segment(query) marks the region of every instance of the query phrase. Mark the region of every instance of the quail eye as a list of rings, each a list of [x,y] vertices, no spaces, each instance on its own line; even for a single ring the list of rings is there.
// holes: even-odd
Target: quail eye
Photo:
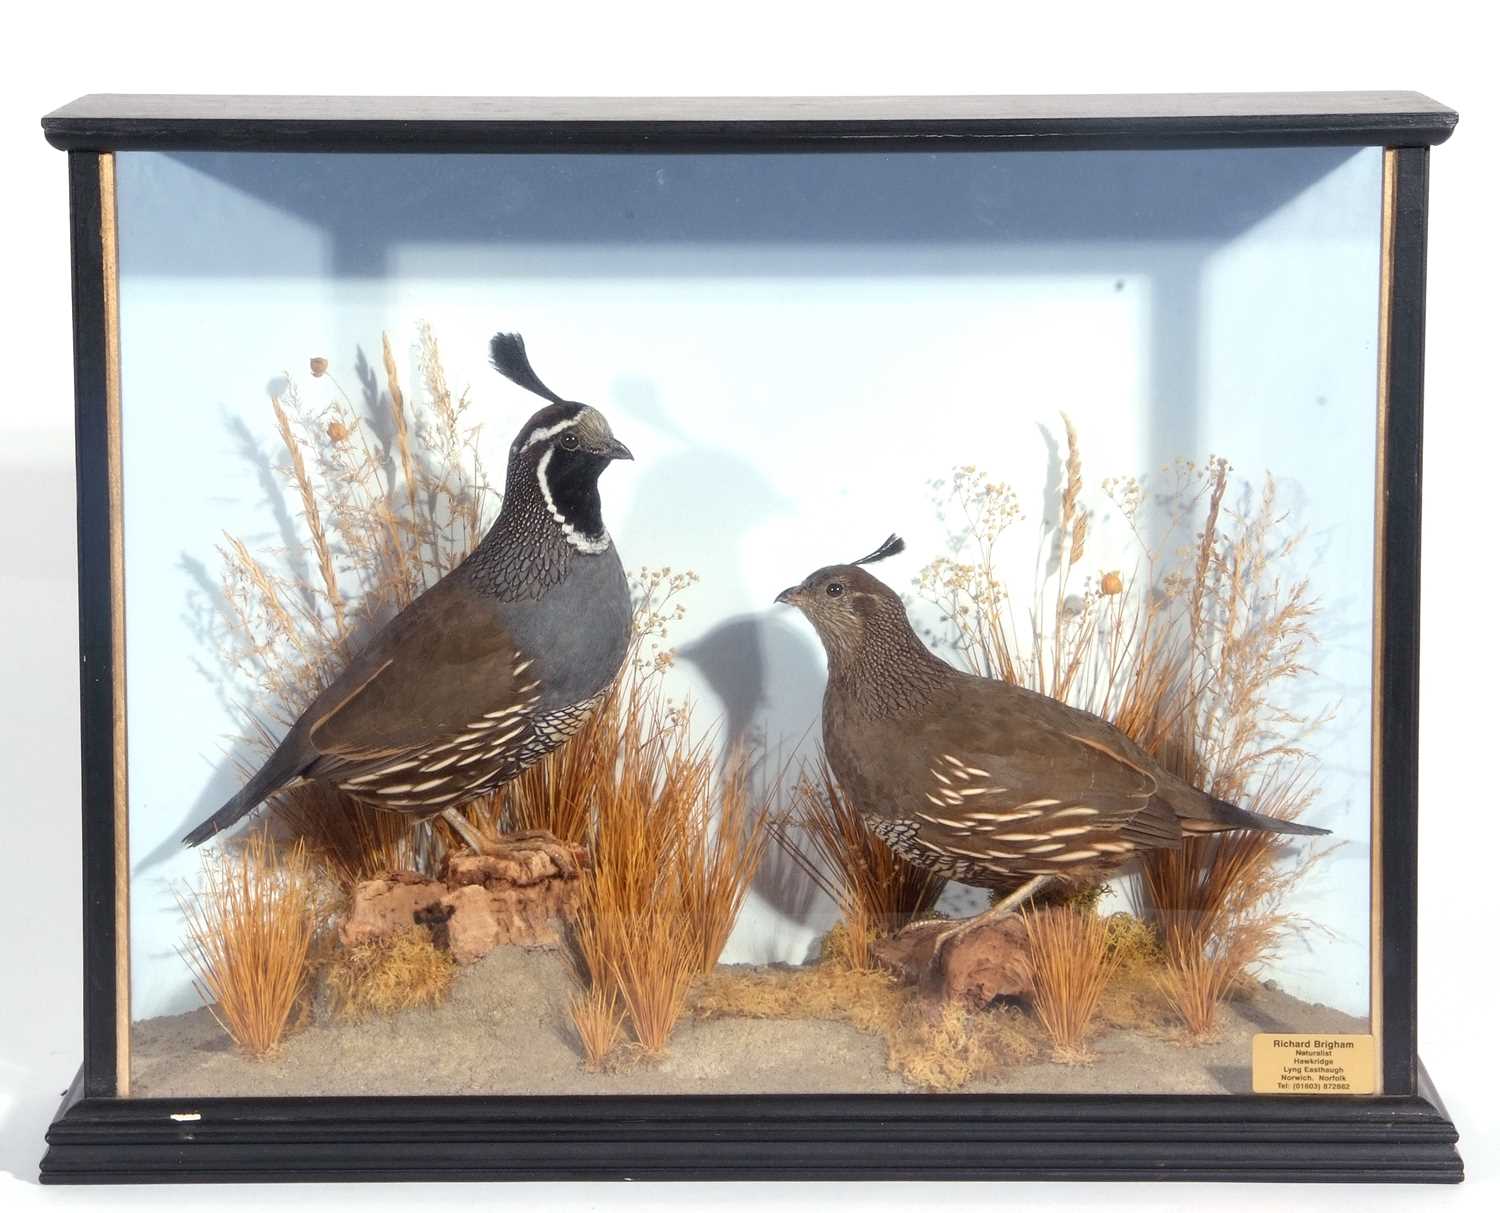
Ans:
[[[579,446],[579,440],[576,434],[569,433],[563,436],[560,443],[563,448],[569,450],[576,450]]]
[[[826,588],[826,594],[830,597],[837,597],[843,594],[844,590],[844,586],[838,582],[830,582]]]

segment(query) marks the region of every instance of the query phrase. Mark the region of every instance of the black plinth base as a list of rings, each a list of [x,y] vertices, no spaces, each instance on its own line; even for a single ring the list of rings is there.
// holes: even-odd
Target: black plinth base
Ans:
[[[1423,1073],[1417,1096],[1358,1099],[1247,1097],[882,1096],[526,1098],[226,1098],[187,1100],[93,1098],[71,1091],[49,1131],[40,1176],[44,1183],[570,1179],[975,1179],[1458,1182],[1463,1176],[1455,1129]]]

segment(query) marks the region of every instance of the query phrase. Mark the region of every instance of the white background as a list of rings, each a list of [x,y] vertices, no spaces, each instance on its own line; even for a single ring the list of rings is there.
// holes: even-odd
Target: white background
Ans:
[[[7,383],[0,405],[0,520],[6,575],[0,591],[0,737],[10,778],[2,829],[7,871],[0,1017],[0,1199],[25,1207],[281,1207],[348,1202],[376,1208],[475,1197],[432,1188],[39,1191],[33,1184],[42,1130],[78,1062],[77,745],[65,161],[42,141],[35,121],[43,111],[86,91],[589,94],[1212,91],[1243,89],[1417,88],[1464,115],[1455,141],[1434,153],[1429,319],[1423,629],[1422,1052],[1462,1132],[1471,1181],[1456,1191],[1214,1188],[858,1185],[532,1187],[497,1189],[479,1198],[571,1208],[696,1208],[778,1200],[787,1208],[1029,1205],[1038,1208],[1330,1208],[1354,1199],[1372,1208],[1493,1207],[1500,1192],[1495,1119],[1493,796],[1483,761],[1494,748],[1487,716],[1495,669],[1488,626],[1493,578],[1495,167],[1494,39],[1467,5],[1270,3],[1248,6],[1072,4],[1055,18],[995,6],[758,4],[731,11],[701,5],[561,6],[515,12],[435,3],[380,15],[369,5],[73,6],[9,14],[3,123],[7,253],[3,296]]]

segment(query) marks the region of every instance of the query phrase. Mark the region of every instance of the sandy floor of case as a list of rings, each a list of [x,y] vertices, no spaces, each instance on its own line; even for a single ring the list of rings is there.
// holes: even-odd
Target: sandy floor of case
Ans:
[[[561,956],[503,947],[463,973],[443,1006],[357,1022],[315,1023],[290,1037],[277,1057],[256,1061],[237,1054],[207,1009],[138,1022],[133,1026],[133,1093],[140,1096],[407,1094],[814,1093],[916,1091],[887,1067],[885,1042],[843,1023],[818,1020],[716,1019],[680,1023],[664,1060],[615,1073],[590,1073],[582,1067],[565,1007],[575,988]],[[1328,1007],[1304,1003],[1274,988],[1262,987],[1224,1007],[1218,1040],[1193,1047],[1134,1033],[1109,1030],[1091,1041],[1098,1060],[1082,1067],[1043,1062],[1019,1064],[963,1087],[964,1092],[1145,1093],[1216,1093],[1249,1091],[1250,1038],[1259,1031],[1365,1032],[1368,1023]]]

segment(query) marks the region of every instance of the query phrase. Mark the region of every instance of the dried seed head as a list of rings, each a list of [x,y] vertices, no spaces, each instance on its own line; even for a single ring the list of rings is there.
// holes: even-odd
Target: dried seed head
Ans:
[[[1121,576],[1118,571],[1109,571],[1102,575],[1100,583],[1100,590],[1103,595],[1110,596],[1120,594],[1124,588]]]
[[[1085,512],[1079,514],[1074,523],[1069,560],[1070,566],[1079,563],[1084,557],[1089,515]]]
[[[332,443],[341,444],[349,437],[349,429],[342,421],[336,418],[328,423],[327,434]]]
[[[322,377],[326,372],[328,368],[328,360],[320,356],[311,357],[309,364],[311,373],[314,378]]]

